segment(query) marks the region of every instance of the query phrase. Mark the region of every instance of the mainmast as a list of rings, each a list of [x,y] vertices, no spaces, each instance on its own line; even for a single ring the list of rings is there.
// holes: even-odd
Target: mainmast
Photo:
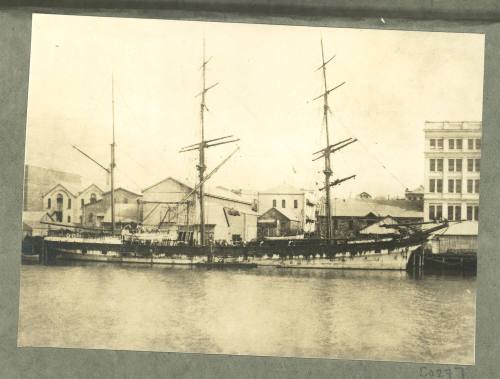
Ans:
[[[209,111],[206,105],[206,93],[211,89],[218,85],[218,82],[210,86],[206,87],[206,67],[211,58],[206,59],[205,50],[205,43],[203,40],[203,62],[201,67],[202,71],[202,91],[197,96],[201,95],[200,109],[201,141],[196,144],[187,146],[181,149],[181,152],[184,152],[194,150],[199,150],[199,161],[197,166],[198,172],[198,192],[199,196],[200,218],[199,222],[200,238],[199,244],[204,247],[206,243],[205,218],[204,195],[204,182],[206,181],[205,174],[206,167],[205,162],[205,149],[214,146],[238,141],[238,139],[230,139],[234,136],[227,136],[209,140],[205,140],[205,121],[204,117],[205,111]],[[212,142],[219,141],[216,143]]]
[[[328,117],[330,110],[328,102],[328,97],[330,93],[344,84],[344,82],[328,90],[327,84],[326,65],[335,58],[335,55],[325,61],[325,58],[323,45],[323,41],[321,38],[321,48],[322,62],[321,66],[316,69],[317,72],[320,68],[322,70],[324,89],[325,92],[312,100],[323,98],[323,117],[326,133],[326,146],[325,148],[314,153],[313,155],[320,153],[320,155],[314,158],[314,161],[324,156],[324,168],[323,172],[325,176],[325,186],[319,190],[325,190],[325,206],[327,223],[326,240],[331,241],[333,234],[331,224],[331,194],[330,188],[354,177],[355,175],[342,179],[338,179],[333,182],[329,182],[332,175],[331,163],[331,159],[330,155],[335,151],[340,149],[356,141],[356,139],[349,138],[332,145],[330,145],[330,139]]]
[[[115,232],[115,211],[114,190],[114,169],[116,165],[115,162],[115,114],[114,110],[115,106],[114,97],[114,78],[112,74],[112,132],[111,155],[111,159],[109,171],[110,175],[111,197],[111,212],[112,234],[116,233]]]

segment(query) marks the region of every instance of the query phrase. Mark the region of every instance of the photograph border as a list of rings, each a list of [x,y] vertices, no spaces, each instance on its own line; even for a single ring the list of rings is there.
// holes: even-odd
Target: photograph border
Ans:
[[[0,214],[4,216],[0,222],[0,320],[0,363],[0,377],[10,378],[101,377],[111,378],[162,377],[239,377],[264,377],[283,378],[294,377],[329,378],[333,377],[408,378],[436,377],[439,370],[450,378],[492,378],[498,375],[500,309],[498,308],[500,293],[497,279],[500,260],[494,253],[496,247],[500,245],[500,223],[496,211],[500,206],[500,177],[494,173],[500,172],[500,161],[496,155],[500,148],[500,129],[495,124],[500,118],[500,52],[495,47],[500,45],[500,25],[491,20],[500,20],[498,11],[487,7],[487,1],[470,6],[468,13],[464,7],[453,11],[453,1],[445,1],[448,5],[425,12],[425,8],[412,5],[389,11],[383,8],[363,7],[363,2],[357,1],[358,7],[344,7],[344,11],[316,0],[307,7],[283,1],[267,6],[261,1],[243,5],[244,1],[238,1],[236,5],[220,1],[203,4],[191,2],[144,1],[148,5],[139,10],[137,2],[125,1],[102,2],[103,9],[82,9],[82,2],[68,1],[70,6],[57,8],[26,6],[0,10],[0,49],[4,52],[0,58],[0,160],[2,167]],[[18,253],[21,239],[21,215],[23,195],[24,154],[31,33],[31,13],[45,13],[116,17],[125,17],[316,26],[399,30],[482,33],[486,34],[483,109],[482,179],[481,183],[479,251],[476,316],[476,366],[463,366],[351,360],[214,355],[208,354],[144,352],[50,348],[17,348],[20,258]],[[87,6],[96,6],[97,2],[90,2]],[[484,250],[493,254],[481,255]]]

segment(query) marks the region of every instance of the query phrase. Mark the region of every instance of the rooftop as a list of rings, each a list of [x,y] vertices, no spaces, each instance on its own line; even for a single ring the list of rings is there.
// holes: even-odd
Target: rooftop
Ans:
[[[303,194],[310,191],[302,189],[300,189],[288,184],[284,183],[283,183],[279,185],[271,188],[269,188],[263,191],[259,191],[259,194]]]
[[[451,222],[448,228],[441,230],[443,231],[438,231],[435,235],[440,236],[438,235],[453,236],[457,235],[468,236],[478,236],[478,221],[462,221],[464,222],[455,223]]]
[[[426,121],[424,127],[424,131],[437,130],[480,130],[482,125],[482,121]]]
[[[378,217],[390,216],[394,217],[423,218],[423,212],[422,205],[418,203],[404,199],[390,200],[368,199],[357,199],[332,199],[331,204],[331,210],[332,216],[363,217],[371,213]],[[324,198],[322,198],[318,204],[319,215],[324,216],[326,212],[325,209]]]
[[[222,187],[213,187],[204,183],[204,190],[205,196],[229,200],[246,204],[251,205],[252,201],[247,194],[242,193],[240,194],[235,191]],[[142,190],[144,192],[145,192],[168,180],[174,181],[190,190],[194,190],[194,186],[191,185],[171,177],[168,177]]]
[[[273,210],[281,214],[291,221],[300,221],[298,217],[297,216],[296,212],[294,212],[290,209],[285,208],[279,209],[275,207],[273,207],[267,210],[258,217],[264,219],[267,217],[267,213]]]
[[[399,234],[399,231],[397,229],[391,228],[382,227],[381,225],[388,225],[399,224],[396,220],[391,217],[385,217],[385,218],[375,223],[368,226],[360,231],[359,233],[364,234],[376,235],[395,234]]]

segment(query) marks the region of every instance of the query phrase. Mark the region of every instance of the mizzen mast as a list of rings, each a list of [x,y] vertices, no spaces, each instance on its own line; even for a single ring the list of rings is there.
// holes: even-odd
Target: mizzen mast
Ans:
[[[312,154],[314,155],[320,154],[313,158],[313,161],[324,157],[324,168],[323,172],[325,176],[325,185],[319,190],[325,190],[325,203],[327,223],[326,238],[330,243],[333,235],[331,224],[331,198],[330,187],[332,187],[355,177],[355,175],[346,178],[340,179],[330,182],[330,179],[333,173],[331,167],[331,154],[336,151],[341,149],[346,146],[357,141],[356,139],[350,138],[331,145],[330,142],[328,115],[331,111],[328,102],[328,98],[329,94],[346,83],[343,82],[328,90],[327,83],[326,67],[335,57],[335,55],[325,61],[324,49],[323,46],[323,41],[321,38],[321,46],[322,64],[314,71],[322,70],[324,88],[324,92],[312,100],[323,99],[323,119],[326,133],[326,147]]]
[[[195,144],[183,147],[179,152],[185,152],[195,150],[199,150],[199,161],[197,166],[198,172],[198,189],[200,212],[200,239],[199,244],[204,247],[206,243],[205,220],[204,193],[205,172],[206,168],[205,161],[205,149],[215,146],[238,141],[240,139],[233,139],[233,135],[216,138],[209,140],[205,140],[205,111],[209,110],[206,104],[206,93],[219,84],[218,82],[207,87],[206,82],[206,67],[211,58],[206,59],[205,50],[205,42],[203,42],[203,62],[201,67],[202,71],[202,91],[195,96],[201,96],[200,109],[201,141]]]
[[[115,212],[114,189],[114,170],[116,166],[115,157],[115,146],[116,148],[115,139],[115,112],[114,89],[114,76],[112,75],[111,81],[112,115],[112,132],[111,155],[111,159],[109,167],[107,167],[100,163],[89,155],[73,144],[72,147],[105,171],[110,177],[111,214],[112,234],[116,233],[115,232]]]

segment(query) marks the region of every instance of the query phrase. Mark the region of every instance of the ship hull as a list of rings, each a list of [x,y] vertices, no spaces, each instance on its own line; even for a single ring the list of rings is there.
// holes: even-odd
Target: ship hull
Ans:
[[[370,250],[359,252],[355,254],[347,251],[330,256],[318,252],[306,253],[302,250],[298,252],[291,251],[286,255],[268,252],[259,252],[259,249],[239,250],[224,249],[224,253],[207,254],[206,248],[198,250],[193,247],[187,251],[171,251],[155,252],[153,248],[147,256],[133,252],[106,250],[89,250],[61,248],[53,250],[56,260],[59,260],[118,263],[134,263],[168,265],[201,266],[216,263],[218,267],[225,267],[229,268],[265,266],[283,269],[335,269],[346,270],[350,269],[361,270],[406,270],[412,253],[419,248],[421,244],[413,244],[392,249]]]

